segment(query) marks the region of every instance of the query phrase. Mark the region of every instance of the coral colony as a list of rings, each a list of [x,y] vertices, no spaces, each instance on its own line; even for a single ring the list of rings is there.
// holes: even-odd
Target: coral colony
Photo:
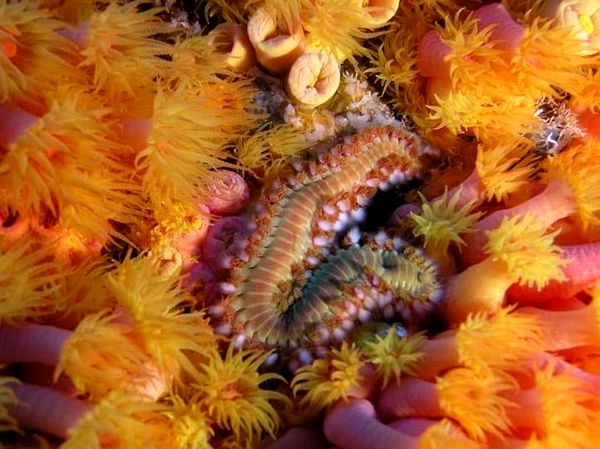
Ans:
[[[506,0],[501,2],[448,0],[204,0],[192,1],[108,0],[0,0],[0,447],[87,449],[597,449],[600,441],[600,0]]]

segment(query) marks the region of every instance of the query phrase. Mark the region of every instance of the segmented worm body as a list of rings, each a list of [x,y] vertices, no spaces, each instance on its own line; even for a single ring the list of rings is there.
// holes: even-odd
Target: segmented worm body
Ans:
[[[211,308],[212,314],[221,324],[216,327],[221,333],[238,335],[267,346],[312,348],[345,339],[356,323],[368,321],[376,314],[390,319],[399,314],[405,317],[428,308],[440,297],[435,268],[418,249],[390,241],[358,247],[359,238],[355,238],[351,248],[339,248],[340,234],[365,218],[365,208],[378,189],[410,180],[422,174],[435,152],[422,144],[414,135],[401,128],[386,126],[365,130],[312,159],[293,163],[288,172],[270,186],[258,201],[240,252],[227,261],[232,275],[224,290],[229,295],[217,306]]]

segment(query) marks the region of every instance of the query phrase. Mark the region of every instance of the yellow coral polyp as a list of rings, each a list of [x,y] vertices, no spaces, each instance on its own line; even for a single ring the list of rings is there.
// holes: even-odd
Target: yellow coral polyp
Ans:
[[[101,398],[111,391],[120,389],[139,393],[148,396],[152,401],[163,394],[168,385],[166,380],[159,385],[158,391],[150,391],[149,387],[155,381],[152,367],[153,361],[137,341],[138,337],[133,329],[129,325],[121,323],[113,316],[102,313],[87,316],[82,320],[65,344],[61,354],[60,362],[55,371],[56,379],[63,372],[68,375],[76,388],[83,393],[89,393],[95,398]]]
[[[500,436],[509,432],[510,426],[507,414],[507,409],[515,406],[504,394],[514,389],[514,383],[490,373],[479,373],[467,368],[454,368],[436,380],[436,389],[439,395],[440,406],[448,416],[457,421],[465,430],[470,437],[480,441],[485,441],[487,435]]]
[[[142,178],[143,194],[154,208],[170,207],[175,203],[181,203],[188,207],[194,207],[200,201],[211,194],[206,190],[217,168],[237,168],[236,164],[226,161],[229,155],[225,147],[229,143],[238,138],[262,116],[248,112],[255,90],[248,82],[243,80],[226,82],[215,80],[209,84],[198,86],[179,85],[174,91],[159,90],[154,99],[153,114],[151,120],[151,128],[146,147],[137,154],[136,166]]]
[[[263,127],[252,134],[240,140],[236,148],[237,157],[244,168],[249,170],[256,178],[268,180],[275,177],[284,164],[289,161],[292,157],[300,157],[311,146],[304,137],[302,132],[289,125],[282,124],[269,128]]]
[[[0,324],[5,325],[21,325],[31,320],[39,319],[55,311],[58,306],[51,301],[51,294],[60,288],[60,283],[67,273],[52,258],[53,248],[49,246],[38,247],[27,238],[15,241],[8,249],[0,250]]]
[[[465,244],[461,236],[474,231],[474,226],[481,216],[481,213],[473,212],[474,203],[470,202],[457,209],[460,194],[456,194],[449,198],[447,190],[443,195],[430,202],[421,194],[421,198],[423,202],[421,206],[422,210],[419,214],[411,213],[410,217],[414,222],[413,235],[424,237],[424,248],[432,247],[435,254],[447,258],[450,244],[454,244],[459,247]]]
[[[165,271],[157,259],[142,255],[135,259],[127,259],[116,267],[114,271],[108,274],[108,283],[111,293],[116,300],[131,316],[134,322],[134,328],[139,334],[144,347],[164,372],[179,382],[182,372],[192,373],[195,369],[192,360],[193,354],[203,356],[216,349],[216,339],[203,312],[186,312],[185,307],[194,303],[191,294],[183,289],[178,271],[174,270]]]
[[[368,56],[370,51],[361,41],[374,37],[378,33],[367,30],[369,24],[362,7],[356,2],[349,2],[345,0],[300,0],[302,7],[301,14],[302,26],[307,32],[309,46],[317,50],[333,54],[338,61],[342,62],[348,59],[352,64],[357,65],[356,58],[360,56]]]
[[[525,186],[533,174],[535,167],[527,158],[527,154],[533,150],[534,142],[520,138],[513,141],[501,142],[495,144],[478,146],[476,165],[476,169],[482,184],[484,185],[488,200],[503,201],[510,194]]]
[[[111,2],[101,11],[93,11],[88,20],[87,38],[84,48],[79,51],[82,57],[79,67],[90,71],[96,91],[102,91],[113,99],[117,96],[132,96],[140,87],[147,86],[158,76],[168,70],[169,62],[159,56],[171,55],[172,46],[152,37],[161,34],[169,34],[175,31],[157,16],[163,9],[154,7],[142,12],[139,7],[145,0],[137,0],[131,3]]]
[[[234,353],[233,345],[230,345],[224,357],[213,352],[207,362],[202,364],[193,376],[190,403],[195,404],[203,410],[211,421],[221,428],[230,430],[238,439],[245,437],[252,441],[261,438],[265,432],[273,438],[280,424],[280,418],[271,401],[289,403],[289,399],[282,393],[261,387],[264,382],[272,380],[284,381],[283,377],[274,373],[259,374],[258,369],[270,354],[257,351],[239,351]]]
[[[395,328],[390,328],[384,337],[376,336],[374,341],[366,342],[363,351],[367,360],[375,365],[377,374],[382,380],[382,387],[386,387],[391,380],[395,380],[396,384],[400,382],[400,378],[403,374],[414,375],[414,368],[421,358],[423,354],[419,352],[419,346],[425,338],[421,334],[417,334],[401,338],[397,334]]]
[[[138,395],[114,391],[98,403],[94,405],[92,409],[83,415],[77,424],[70,430],[68,439],[60,446],[65,449],[78,449],[84,447],[91,449],[103,449],[108,446],[117,449],[121,449],[141,447],[152,449],[165,447],[163,443],[171,441],[172,437],[169,422],[164,414],[168,409],[164,404],[141,401]]]
[[[491,261],[502,262],[505,266],[507,272],[514,282],[518,282],[525,285],[532,285],[542,289],[551,279],[562,280],[566,278],[561,268],[567,264],[566,260],[562,258],[560,248],[552,243],[558,231],[548,232],[544,226],[538,222],[532,214],[505,218],[499,227],[486,233],[488,241],[485,247],[485,252],[490,255]]]
[[[292,384],[294,395],[302,394],[301,404],[318,411],[325,409],[341,399],[347,401],[351,390],[359,387],[364,378],[360,371],[364,364],[361,360],[361,351],[357,348],[344,343],[340,349],[332,349],[329,358],[316,360],[312,364],[300,368],[295,374]]]
[[[529,358],[541,352],[542,333],[540,327],[535,319],[515,312],[513,307],[499,309],[491,316],[486,313],[478,313],[469,315],[465,321],[461,323],[455,337],[460,363],[478,372],[507,372],[525,369],[523,365]]]
[[[77,62],[75,45],[56,32],[67,25],[51,16],[49,11],[39,8],[38,1],[22,0],[13,2],[3,2],[0,8],[0,103],[16,100],[29,102],[45,91],[50,92],[62,82],[80,80],[85,80],[75,68]],[[44,104],[39,97],[37,103]]]

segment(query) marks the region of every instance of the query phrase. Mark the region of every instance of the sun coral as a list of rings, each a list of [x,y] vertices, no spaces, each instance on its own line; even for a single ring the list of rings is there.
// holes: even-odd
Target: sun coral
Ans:
[[[16,241],[10,248],[0,250],[0,324],[18,325],[30,321],[39,319],[51,313],[55,310],[50,298],[51,294],[59,288],[61,279],[65,276],[65,272],[57,263],[52,260],[53,247],[47,246],[38,248],[28,239],[24,236],[23,240]]]
[[[300,20],[297,1],[271,1],[266,6],[258,8],[249,19],[247,29],[249,39],[255,50],[258,62],[269,71],[279,74],[287,72],[296,59],[303,54],[306,46],[305,36]]]
[[[164,447],[164,443],[170,440],[170,425],[164,414],[168,407],[163,404],[140,401],[138,396],[117,391],[114,391],[88,411],[82,414],[76,422],[72,423],[68,433],[68,437],[61,447],[65,449],[74,449],[84,447],[92,449],[101,449],[108,446],[120,449],[141,447],[154,448]]]
[[[504,219],[498,228],[487,232],[488,242],[485,250],[488,257],[481,262],[471,266],[462,272],[450,278],[445,295],[446,301],[444,306],[448,319],[455,323],[463,321],[469,313],[491,311],[497,310],[503,303],[506,291],[510,285],[517,282],[522,284],[543,287],[552,279],[564,279],[561,268],[568,262],[561,257],[560,249],[552,242],[558,232],[547,232],[546,226],[531,215],[526,215]],[[482,278],[488,279],[484,286],[480,282]]]
[[[333,54],[336,60],[342,62],[347,59],[354,65],[357,65],[357,57],[369,55],[369,50],[362,41],[375,36],[379,33],[368,30],[371,26],[361,2],[354,1],[350,2],[343,0],[299,0],[302,6],[301,15],[302,25],[308,34],[307,36],[309,47],[324,52]]]
[[[417,334],[401,338],[397,334],[396,329],[390,328],[384,337],[376,335],[374,340],[365,342],[363,349],[364,355],[367,360],[375,366],[377,376],[381,379],[383,388],[393,379],[396,383],[400,383],[400,377],[404,374],[414,375],[414,369],[419,363],[423,353],[419,353],[419,348],[424,338],[421,334]]]
[[[98,105],[96,101],[81,88],[65,86],[58,90],[50,108],[42,117],[30,117],[26,119],[28,124],[6,147],[7,152],[0,163],[0,197],[5,205],[17,212],[39,216],[48,213],[65,227],[74,229],[80,236],[94,236],[103,242],[121,236],[112,223],[129,223],[139,216],[138,202],[135,195],[137,189],[135,184],[126,178],[126,168],[114,157],[115,143],[109,139],[111,132],[108,110]],[[10,114],[25,114],[24,111],[15,110]]]
[[[140,335],[140,342],[163,372],[180,382],[182,372],[191,373],[195,371],[192,359],[193,353],[202,358],[216,348],[216,339],[202,311],[188,312],[184,309],[194,302],[191,294],[183,289],[182,282],[177,270],[165,272],[155,258],[142,255],[134,259],[128,258],[117,266],[107,276],[110,292],[125,312],[124,320],[133,320],[134,328]]]
[[[136,156],[136,167],[142,178],[142,187],[144,195],[156,210],[177,202],[191,207],[211,196],[207,188],[216,168],[235,168],[235,165],[226,161],[228,155],[224,146],[244,131],[245,127],[253,123],[255,118],[243,108],[248,105],[253,91],[247,82],[233,82],[229,84],[219,83],[197,88],[182,86],[171,92],[161,90],[156,94],[151,118],[147,118],[149,126],[146,144]]]
[[[510,427],[507,415],[507,409],[512,407],[512,403],[502,395],[514,388],[513,382],[504,377],[495,376],[492,372],[480,373],[463,367],[451,369],[438,378],[435,383],[428,382],[413,378],[407,378],[399,385],[392,385],[383,390],[378,401],[378,407],[384,418],[399,418],[407,416],[434,417],[444,416],[457,421],[471,438],[485,442],[487,435],[501,435],[507,433]]]
[[[57,32],[66,25],[53,17],[49,11],[39,8],[37,1],[21,0],[12,2],[4,2],[0,7],[0,103],[11,101],[41,105],[45,104],[44,99],[48,93],[57,88],[60,83],[67,82],[81,81],[85,78],[75,70],[76,58],[76,47]]]
[[[172,46],[153,37],[160,34],[165,35],[171,34],[175,30],[157,16],[163,9],[152,7],[142,12],[139,7],[145,4],[147,0],[137,0],[133,2],[109,2],[103,10],[93,12],[81,26],[86,28],[85,45],[80,49],[81,59],[78,67],[89,72],[92,78],[92,84],[96,91],[101,91],[111,99],[134,97],[139,89],[148,87],[156,77],[168,70],[169,61],[161,56],[171,55]]]
[[[335,94],[340,84],[340,80],[341,76],[338,62],[332,54],[321,52],[307,52],[297,58],[291,66],[286,79],[286,89],[290,97],[299,104],[310,107],[318,106],[330,100]]]
[[[588,139],[577,141],[570,145],[568,149],[546,161],[543,165],[545,169],[545,178],[549,180],[558,180],[568,185],[573,193],[576,216],[584,231],[600,227],[600,193],[597,188],[600,183],[600,163],[597,158],[600,145]]]
[[[79,391],[91,394],[94,398],[101,398],[111,391],[118,390],[134,392],[150,400],[155,400],[161,396],[169,389],[171,380],[168,373],[162,372],[156,367],[155,363],[139,342],[139,335],[131,325],[119,322],[119,317],[105,313],[90,315],[81,321],[62,347],[60,360],[56,367],[55,378],[58,378],[61,373],[65,373]]]
[[[465,243],[461,236],[472,231],[474,224],[481,217],[481,213],[474,212],[474,201],[470,201],[462,206],[457,206],[460,196],[460,191],[449,197],[447,190],[443,195],[430,202],[421,194],[422,203],[420,213],[411,213],[409,217],[415,224],[412,233],[418,237],[423,237],[424,247],[429,255],[441,264],[446,272],[452,269],[453,261],[449,253],[450,244],[460,249]]]
[[[567,92],[576,91],[581,79],[580,70],[591,62],[583,56],[583,46],[569,27],[554,27],[551,22],[536,18],[525,27],[525,34],[518,50],[511,61],[511,71],[515,77],[519,91],[537,99],[544,96],[553,97],[558,95],[557,88]]]
[[[364,376],[364,363],[361,359],[361,353],[359,349],[344,343],[340,349],[332,349],[329,358],[315,360],[312,364],[300,368],[296,373],[292,382],[293,391],[295,395],[302,393],[301,403],[317,411],[329,407],[341,399],[347,401],[349,397],[361,396],[362,385],[367,380]]]
[[[283,377],[274,373],[259,374],[258,370],[269,354],[258,351],[243,351],[235,352],[231,343],[223,359],[219,354],[213,353],[207,362],[201,365],[193,376],[190,402],[197,405],[206,412],[207,417],[221,428],[230,430],[238,438],[245,436],[251,440],[260,439],[265,432],[273,438],[280,424],[280,418],[271,401],[288,403],[289,399],[282,393],[261,387],[264,382],[273,380],[284,381]]]
[[[285,124],[280,124],[269,128],[263,127],[252,134],[241,139],[236,148],[236,156],[245,169],[249,170],[253,176],[267,181],[276,177],[279,170],[293,157],[300,157],[311,146],[304,137],[303,132]]]

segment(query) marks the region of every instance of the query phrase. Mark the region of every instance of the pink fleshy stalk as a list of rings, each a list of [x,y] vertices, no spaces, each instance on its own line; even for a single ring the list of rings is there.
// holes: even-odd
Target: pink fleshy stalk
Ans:
[[[435,30],[431,30],[422,37],[417,48],[417,61],[416,65],[420,75],[424,77],[445,78],[449,78],[450,74],[450,65],[445,58],[452,52],[452,48],[442,42],[439,33]]]
[[[507,293],[509,298],[514,302],[523,305],[531,305],[538,304],[553,299],[568,299],[587,287],[592,285],[600,279],[600,242],[567,246],[562,246],[563,257],[570,262],[561,269],[566,277],[566,281],[562,281],[551,280],[545,287],[540,290],[530,287],[515,284],[510,287]]]
[[[397,420],[387,424],[390,427],[395,430],[397,430],[411,436],[416,437],[420,436],[424,432],[431,426],[437,423],[437,420],[435,420],[424,418],[405,418],[403,419]]]
[[[493,3],[476,9],[473,13],[473,18],[478,19],[478,28],[483,29],[492,26],[490,37],[493,45],[505,51],[511,56],[517,51],[524,37],[524,27],[514,20],[510,13],[502,3]]]
[[[223,273],[231,268],[231,262],[233,258],[239,256],[241,242],[245,236],[248,224],[245,218],[238,216],[232,216],[219,219],[212,224],[209,229],[202,248],[203,259],[216,274]]]
[[[44,432],[64,439],[68,437],[69,432],[92,407],[84,402],[66,395],[50,388],[28,384],[12,384],[11,388],[18,399],[17,403],[8,407],[10,415],[17,419],[19,427]]]
[[[407,376],[402,379],[401,384],[396,384],[388,386],[381,392],[377,405],[377,409],[384,420],[390,420],[410,416],[414,417],[439,418],[446,416],[441,407],[435,383]]]
[[[458,195],[458,199],[456,205],[457,210],[463,207],[468,203],[471,202],[476,205],[480,204],[486,200],[487,193],[476,168],[474,169],[468,177],[461,183],[449,190],[447,194],[447,198],[452,198],[456,195]]]
[[[564,360],[552,354],[545,352],[540,353],[531,361],[532,369],[543,369],[549,365],[554,365],[554,374],[560,374],[565,373],[581,381],[581,388],[582,390],[598,397],[600,397],[600,376],[595,375],[588,372],[575,365]]]
[[[348,402],[340,402],[327,412],[324,423],[324,431],[329,441],[342,449],[418,449],[419,439],[395,430],[380,422],[377,418],[374,407],[369,401],[361,399],[352,399]]]
[[[266,447],[266,449],[303,449],[307,448],[316,449],[325,449],[329,448],[329,445],[323,434],[319,429],[307,427],[295,427],[290,429],[273,443]]]
[[[549,351],[558,351],[572,348],[580,346],[595,345],[600,345],[600,329],[598,313],[593,303],[584,308],[575,310],[563,311],[553,311],[545,310],[534,307],[521,307],[514,313],[535,317],[539,323],[543,332],[542,343],[544,350]]]
[[[249,187],[243,177],[233,171],[227,170],[216,170],[214,178],[208,186],[209,196],[206,200],[205,205],[212,214],[221,215],[232,215],[238,213],[247,205],[250,195]]]
[[[463,237],[466,244],[461,254],[463,261],[469,265],[479,262],[487,257],[484,251],[487,238],[484,232],[497,228],[505,218],[533,214],[538,221],[548,227],[559,220],[575,213],[576,208],[572,189],[564,182],[559,180],[551,180],[543,191],[526,201],[512,208],[496,211],[479,221],[476,226],[476,231]]]
[[[375,367],[369,363],[364,363],[359,370],[359,374],[361,381],[355,386],[349,388],[347,393],[349,398],[363,399],[367,399],[380,387],[376,373]]]
[[[433,381],[439,374],[452,368],[460,366],[459,355],[455,336],[458,330],[451,330],[443,335],[432,339],[424,340],[417,350],[422,354],[418,364],[414,367],[414,375],[422,380]]]
[[[19,328],[6,326],[0,326],[0,340],[2,343],[0,346],[0,364],[8,364],[18,362],[26,362],[39,363],[51,366],[58,365],[61,356],[62,348],[73,332],[51,326],[31,324]]]
[[[39,118],[17,107],[6,104],[0,104],[0,147],[7,149],[13,143],[20,139],[28,130],[32,126],[39,120]]]

